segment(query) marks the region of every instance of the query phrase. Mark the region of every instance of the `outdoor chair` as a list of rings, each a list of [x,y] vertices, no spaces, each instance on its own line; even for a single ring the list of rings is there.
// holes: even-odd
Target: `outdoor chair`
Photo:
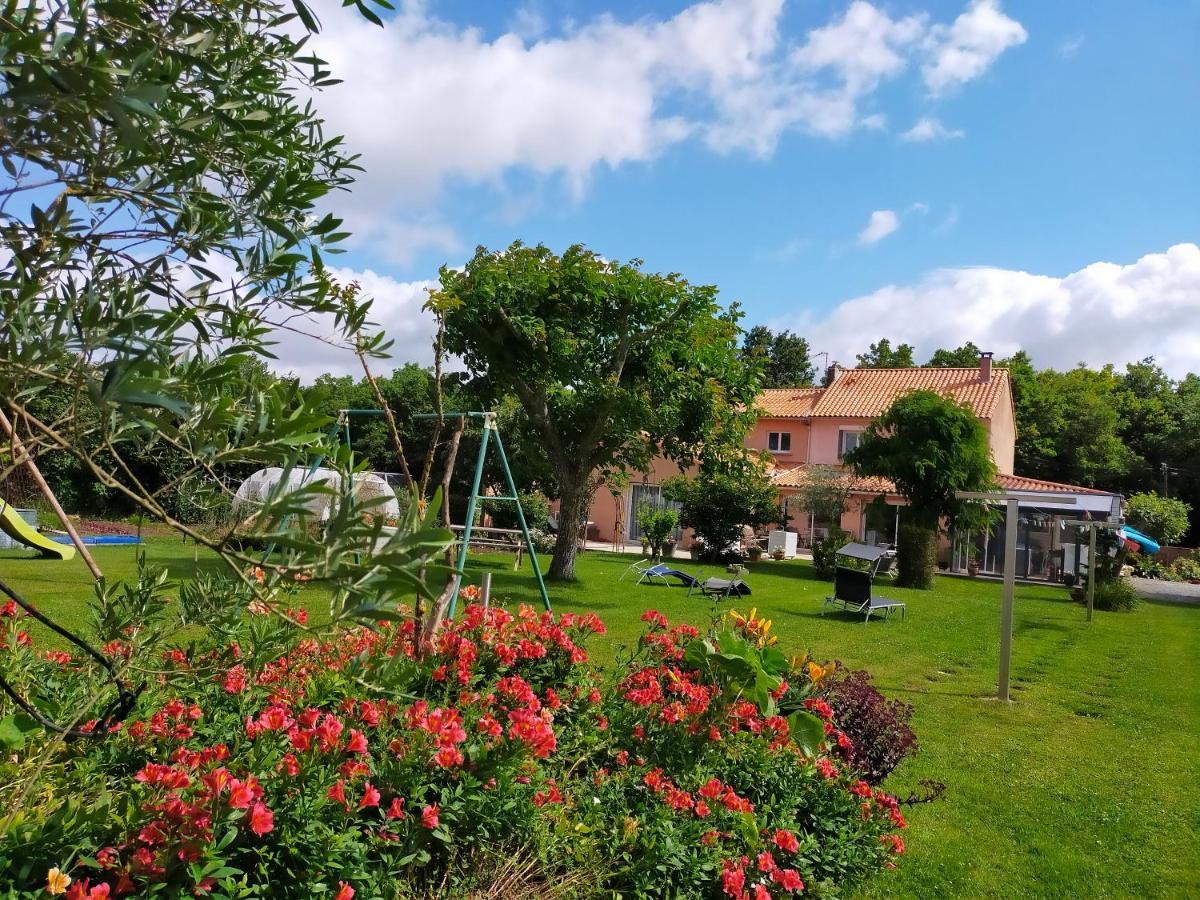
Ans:
[[[651,582],[657,579],[669,586],[671,585],[670,578],[675,578],[679,580],[681,586],[686,586],[690,589],[696,584],[697,580],[694,576],[661,563],[642,570],[635,584],[640,584],[644,582]]]
[[[690,597],[693,590],[697,589],[705,596],[729,597],[734,596],[746,596],[751,594],[751,590],[747,583],[740,579],[723,579],[711,577],[702,582],[693,578],[693,584],[689,586],[688,596]]]
[[[821,612],[823,616],[827,608],[834,607],[851,612],[864,614],[864,623],[869,620],[873,613],[881,613],[885,619],[890,618],[891,611],[898,609],[903,620],[907,606],[902,602],[872,595],[872,577],[870,572],[854,569],[839,565],[835,568],[834,595],[825,599]]]
[[[623,581],[626,577],[632,573],[636,573],[639,577],[650,568],[654,565],[650,559],[644,558],[633,563],[624,570],[618,580],[618,582]]]
[[[884,575],[891,576],[895,574],[893,570],[896,558],[895,556],[885,555],[879,559],[875,573],[875,577],[884,576]]]

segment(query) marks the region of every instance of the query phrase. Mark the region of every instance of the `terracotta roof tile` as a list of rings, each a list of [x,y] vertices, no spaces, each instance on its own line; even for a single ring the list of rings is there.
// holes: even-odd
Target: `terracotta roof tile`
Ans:
[[[1108,495],[1112,492],[1021,476],[1000,474],[997,480],[1004,490],[1056,493],[1075,493],[1101,495]],[[846,470],[843,477],[849,490],[860,493],[897,493],[894,484],[888,479],[876,476],[858,476]],[[809,482],[810,466],[801,465],[772,473],[772,480],[777,486],[785,488],[801,488]]]
[[[1007,369],[994,368],[990,380],[982,383],[977,368],[848,369],[841,371],[831,385],[825,389],[810,415],[821,417],[850,417],[873,418],[881,414],[899,397],[914,390],[925,389],[948,395],[960,402],[967,402],[980,418],[990,418],[994,413],[1000,396],[1009,391],[1009,378]]]
[[[843,473],[842,480],[849,491],[868,493],[896,493],[894,484],[888,479],[876,476],[858,476],[847,470]],[[787,488],[799,488],[807,485],[810,479],[811,468],[805,464],[773,473],[772,480],[777,486]]]
[[[1000,485],[1007,490],[1039,492],[1074,493],[1104,495],[1111,495],[1113,492],[1015,475],[1006,475],[1002,474],[997,477]]]
[[[814,405],[825,390],[821,388],[780,388],[763,390],[757,398],[757,405],[762,409],[765,416],[774,417],[803,417],[811,414]]]

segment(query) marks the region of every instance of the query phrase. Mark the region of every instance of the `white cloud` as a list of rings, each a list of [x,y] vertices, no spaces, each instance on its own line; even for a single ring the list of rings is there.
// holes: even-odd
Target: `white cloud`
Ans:
[[[547,23],[538,5],[524,6],[505,33],[495,36],[440,20],[418,3],[407,5],[381,29],[330,0],[320,0],[323,29],[312,46],[343,82],[316,97],[331,133],[346,134],[348,149],[361,154],[365,170],[351,195],[338,200],[357,241],[401,262],[428,248],[449,252],[458,240],[443,223],[425,218],[449,184],[491,185],[503,193],[506,176],[516,169],[538,178],[559,178],[573,196],[582,196],[595,170],[652,161],[682,141],[701,141],[714,151],[770,156],[785,133],[798,131],[831,138],[885,126],[885,114],[869,108],[880,85],[923,62],[930,86],[958,84],[978,75],[1025,30],[990,2],[978,2],[951,24],[931,24],[925,13],[896,18],[865,0],[854,1],[842,16],[801,36],[781,34],[784,0],[702,0],[669,17],[622,22],[605,13],[582,23]]]
[[[973,0],[968,10],[956,18],[952,25],[934,25],[929,31],[926,40],[930,57],[921,70],[926,84],[932,93],[938,94],[978,77],[1008,48],[1024,43],[1028,35],[1022,24],[1002,13],[998,0]]]
[[[915,345],[920,360],[940,347],[955,347],[970,341],[1003,357],[1024,348],[1039,366],[1070,367],[1081,361],[1096,366],[1111,362],[1121,364],[1153,355],[1169,373],[1178,377],[1197,368],[1200,339],[1200,245],[1185,242],[1126,265],[1099,261],[1062,278],[991,267],[938,269],[911,285],[889,285],[867,295],[843,302],[825,317],[780,323],[808,336],[813,346],[846,363],[881,335]]]
[[[899,218],[893,210],[877,210],[872,212],[867,224],[857,237],[860,245],[869,245],[874,244],[895,232],[899,227]]]
[[[432,346],[437,324],[432,316],[422,310],[429,289],[436,286],[437,281],[427,280],[403,282],[370,270],[358,271],[330,268],[330,275],[342,284],[357,280],[362,290],[362,296],[373,300],[369,318],[393,343],[387,360],[370,360],[373,371],[383,373],[408,362],[431,365],[433,361]],[[272,369],[282,374],[290,372],[298,376],[302,383],[310,383],[322,374],[362,376],[362,368],[357,356],[340,341],[332,317],[309,315],[293,319],[273,334],[275,360],[269,361]]]
[[[1057,51],[1060,57],[1067,61],[1074,59],[1085,42],[1085,37],[1082,33],[1066,39],[1058,46]]]
[[[962,138],[966,134],[960,129],[949,129],[936,117],[927,116],[921,118],[907,131],[900,135],[901,140],[909,142],[925,142],[937,140]]]

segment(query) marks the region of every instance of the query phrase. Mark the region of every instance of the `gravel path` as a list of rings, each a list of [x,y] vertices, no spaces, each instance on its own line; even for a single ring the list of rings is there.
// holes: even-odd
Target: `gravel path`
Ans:
[[[1200,606],[1200,585],[1183,582],[1172,582],[1155,579],[1148,579],[1134,577],[1130,579],[1140,594],[1146,598],[1171,603]]]

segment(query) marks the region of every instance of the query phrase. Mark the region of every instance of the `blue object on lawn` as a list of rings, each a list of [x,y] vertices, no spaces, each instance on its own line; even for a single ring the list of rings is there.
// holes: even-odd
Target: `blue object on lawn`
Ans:
[[[1121,536],[1137,544],[1141,547],[1142,551],[1148,554],[1156,554],[1161,548],[1159,543],[1128,525],[1123,525],[1120,532]]]
[[[143,543],[142,538],[131,535],[101,535],[99,536],[89,536],[81,537],[82,542],[86,545],[134,545]],[[72,544],[70,535],[55,535],[50,538],[59,544]]]
[[[683,586],[691,587],[698,582],[694,576],[663,564],[657,564],[643,571],[635,584],[639,584],[646,580],[657,578],[669,585],[668,577],[678,578]]]

